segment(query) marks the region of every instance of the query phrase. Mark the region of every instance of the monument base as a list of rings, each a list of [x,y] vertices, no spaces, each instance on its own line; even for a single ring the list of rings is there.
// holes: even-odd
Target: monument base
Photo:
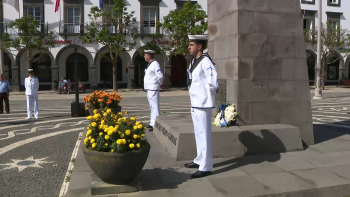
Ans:
[[[100,195],[114,194],[127,193],[136,192],[138,191],[137,184],[132,182],[132,183],[124,185],[115,185],[106,183],[101,180],[93,173],[94,174],[91,174],[91,196]]]
[[[213,156],[214,158],[237,157],[245,155],[271,154],[276,153],[298,151],[302,151],[303,148],[298,127],[289,125],[275,124],[270,124],[268,125],[257,125],[239,126],[223,127],[223,128],[212,126],[212,136]],[[157,117],[154,132],[155,137],[165,149],[169,152],[172,157],[178,161],[185,160],[191,160],[195,158],[197,154],[195,138],[191,116],[161,116]]]

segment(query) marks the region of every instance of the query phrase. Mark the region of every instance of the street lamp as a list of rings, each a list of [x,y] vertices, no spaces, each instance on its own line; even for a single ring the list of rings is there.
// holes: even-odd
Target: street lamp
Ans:
[[[74,111],[73,109],[75,108],[75,113],[72,113],[71,116],[78,117],[82,116],[81,112],[80,111],[79,95],[78,76],[78,61],[77,54],[79,54],[78,49],[76,48],[74,49],[75,59],[74,57],[75,63],[75,94],[75,103],[72,103],[72,111]]]

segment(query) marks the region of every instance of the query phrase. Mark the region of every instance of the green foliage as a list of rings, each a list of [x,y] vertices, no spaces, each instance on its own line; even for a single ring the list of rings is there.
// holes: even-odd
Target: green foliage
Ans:
[[[187,57],[189,53],[188,48],[188,35],[197,35],[204,34],[207,29],[208,24],[206,20],[207,18],[205,11],[201,10],[200,5],[191,3],[191,1],[189,0],[184,4],[183,10],[175,10],[171,11],[168,15],[163,18],[163,22],[157,22],[157,26],[160,27],[163,32],[163,35],[158,34],[154,34],[153,37],[155,39],[160,39],[165,38],[170,41],[166,46],[162,46],[160,51],[164,52],[168,55],[183,55]],[[159,51],[157,45],[149,41],[144,48],[148,47],[147,48]]]
[[[106,46],[109,51],[109,55],[101,54],[97,54],[102,56],[112,63],[114,67],[113,75],[117,76],[116,69],[115,69],[118,58],[119,53],[122,52],[131,50],[137,45],[136,41],[138,34],[139,30],[137,24],[136,18],[134,16],[134,12],[128,13],[125,0],[114,0],[114,4],[109,6],[109,5],[104,4],[104,10],[97,7],[92,7],[90,11],[89,17],[91,21],[89,24],[86,34],[79,37],[82,41],[87,43],[98,42],[103,45]],[[117,82],[116,77],[114,77],[113,85],[113,89],[117,91]],[[109,27],[115,28],[115,32],[113,33],[110,32]]]
[[[47,34],[45,34],[39,31],[38,28],[40,25],[34,18],[33,16],[26,16],[16,20],[9,23],[9,28],[17,30],[18,36],[11,40],[9,33],[3,33],[3,47],[11,51],[11,48],[13,48],[18,51],[18,52],[22,50],[26,50],[28,54],[28,68],[31,68],[31,63],[40,59],[44,55],[45,55],[47,51],[54,47],[54,42],[53,42],[55,38],[52,31]],[[34,52],[38,52],[40,54],[37,58],[33,58]]]

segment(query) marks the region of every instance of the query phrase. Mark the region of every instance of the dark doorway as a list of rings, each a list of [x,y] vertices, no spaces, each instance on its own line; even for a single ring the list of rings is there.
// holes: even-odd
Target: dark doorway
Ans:
[[[72,80],[70,81],[75,82],[75,58],[77,58],[78,64],[78,79],[83,82],[88,82],[89,80],[89,76],[88,69],[89,69],[88,65],[88,61],[86,57],[84,55],[80,54],[72,54],[67,58],[66,65],[66,78]]]
[[[329,59],[327,63],[327,79],[330,80],[339,80],[339,67],[340,59],[339,61],[338,57],[333,57]]]
[[[135,72],[134,79],[134,86],[139,88],[143,88],[144,72],[148,63],[145,61],[143,56],[137,55],[137,57],[135,59],[135,67],[134,74]]]
[[[41,82],[52,82],[51,62],[51,58],[46,54],[40,56],[40,54],[38,54],[34,56],[34,59],[40,58],[36,61],[32,62],[32,67],[36,76],[39,80]]]
[[[315,80],[315,71],[316,57],[312,54],[308,52],[306,52],[307,59],[307,63],[308,71],[309,80]]]
[[[113,88],[113,65],[107,58],[103,57],[102,57],[100,63],[100,81],[104,82],[103,83],[104,88]],[[118,56],[117,63],[117,81],[122,81],[123,79],[123,78],[122,59]],[[108,53],[104,55],[108,56],[110,54]]]
[[[187,65],[185,57],[182,55],[176,55],[178,56],[173,56],[171,59],[171,76],[172,86],[175,87],[184,87],[186,86],[187,76]]]
[[[5,80],[7,80],[10,84],[11,86],[12,84],[12,71],[11,66],[12,68],[11,60],[7,53],[4,52],[3,55],[5,69],[4,67],[4,76]],[[8,71],[8,72],[5,71],[9,70]]]

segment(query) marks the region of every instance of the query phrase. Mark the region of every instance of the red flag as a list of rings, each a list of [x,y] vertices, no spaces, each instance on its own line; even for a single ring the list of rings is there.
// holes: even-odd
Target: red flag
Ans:
[[[56,0],[55,8],[55,12],[57,12],[59,8],[60,2],[60,0]]]

